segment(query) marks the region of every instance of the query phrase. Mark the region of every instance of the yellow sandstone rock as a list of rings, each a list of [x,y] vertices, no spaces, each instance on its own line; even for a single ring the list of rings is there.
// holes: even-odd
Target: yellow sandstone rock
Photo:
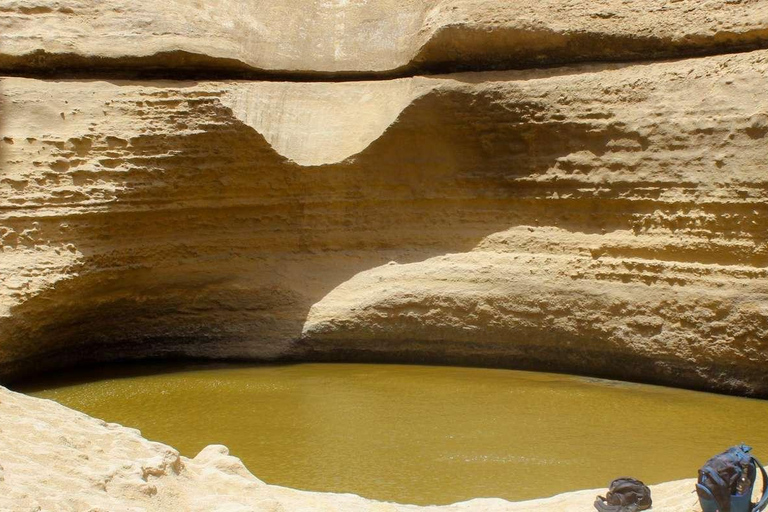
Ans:
[[[108,73],[175,71],[240,73],[259,70],[307,73],[360,73],[369,74],[523,67],[578,61],[641,59],[752,49],[768,46],[768,3],[764,0],[703,1],[699,0],[538,0],[534,2],[482,0],[311,0],[292,1],[252,0],[99,0],[0,0],[0,69],[55,74],[57,70]]]
[[[768,323],[766,209],[768,50],[657,63],[585,65],[540,71],[459,74],[370,82],[331,83],[44,80],[7,78],[0,82],[1,239],[0,328],[0,377],[78,361],[170,355],[225,358],[449,362],[554,370],[765,395]]]
[[[696,0],[499,2],[490,0],[331,0],[296,2],[221,0],[0,0],[0,203],[0,381],[86,361],[165,356],[283,360],[362,360],[473,364],[560,371],[768,396],[768,173],[768,0]],[[0,388],[0,510],[184,511],[417,510],[410,506],[371,502],[355,496],[307,493],[260,483],[222,447],[209,447],[191,461],[133,431]],[[595,490],[524,503],[476,500],[433,510],[589,511]],[[654,487],[655,510],[691,511],[696,503],[689,480]],[[319,79],[362,78],[379,81],[306,82]]]

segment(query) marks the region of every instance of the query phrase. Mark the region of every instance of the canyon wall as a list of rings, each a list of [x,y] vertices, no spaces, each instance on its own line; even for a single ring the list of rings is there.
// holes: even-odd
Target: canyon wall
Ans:
[[[258,360],[349,360],[470,364],[569,372],[766,396],[768,353],[768,202],[768,1],[536,2],[536,6],[479,0],[309,2],[309,6],[268,2],[120,1],[0,0],[0,309],[0,380],[82,362],[151,357],[195,357]]]
[[[129,72],[156,73],[177,77],[181,73],[209,72],[218,78],[227,73],[234,75],[294,74],[300,77],[338,75],[397,75],[436,71],[505,69],[577,62],[690,56],[762,48],[768,43],[768,9],[764,0],[631,0],[539,0],[535,2],[501,2],[494,0],[293,0],[278,2],[266,0],[133,0],[0,0],[0,67],[14,72],[58,75],[65,72],[124,74]]]

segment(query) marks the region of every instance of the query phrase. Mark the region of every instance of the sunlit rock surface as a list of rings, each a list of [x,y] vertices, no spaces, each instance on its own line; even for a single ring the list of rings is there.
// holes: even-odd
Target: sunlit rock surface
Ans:
[[[597,493],[605,490],[575,492],[535,501],[513,503],[498,499],[479,499],[448,506],[421,507],[371,501],[354,495],[307,492],[268,485],[253,476],[236,457],[230,456],[226,447],[218,445],[208,446],[192,459],[181,456],[171,447],[142,438],[138,431],[92,418],[51,401],[32,398],[0,388],[0,510],[19,512],[35,511],[58,512],[103,510],[112,512],[135,511],[236,512],[360,511],[393,512],[427,510],[446,512],[472,511],[493,512],[582,512],[590,509]],[[696,500],[691,492],[693,481],[688,480],[653,486],[654,510],[689,512]]]
[[[540,0],[533,2],[482,0],[296,0],[276,2],[269,0],[163,1],[145,0],[0,0],[0,70],[52,74],[77,71],[119,73],[138,72],[243,73],[254,72],[391,74],[435,71],[525,67],[580,61],[645,59],[763,48],[768,45],[768,3],[764,0],[703,1],[699,0]]]
[[[0,81],[0,203],[0,273],[0,376],[7,378],[76,361],[170,355],[224,358],[449,362],[566,371],[744,393],[766,394],[768,314],[766,175],[768,120],[768,50],[655,63],[585,65],[547,70],[465,74],[348,83],[113,81],[6,78]]]
[[[484,0],[337,0],[304,2],[149,0],[0,0],[0,203],[0,381],[86,361],[168,356],[270,360],[358,360],[471,364],[562,371],[768,396],[768,287],[767,270],[768,2],[761,0],[698,0],[501,2]],[[370,502],[354,496],[314,494],[266,486],[221,448],[208,448],[192,461],[123,427],[107,425],[56,405],[0,390],[0,510],[404,510],[412,507]],[[473,501],[444,510],[581,511],[591,509],[594,490],[533,502]],[[655,510],[690,511],[696,501],[688,481],[654,488]],[[308,83],[361,77],[370,81]]]

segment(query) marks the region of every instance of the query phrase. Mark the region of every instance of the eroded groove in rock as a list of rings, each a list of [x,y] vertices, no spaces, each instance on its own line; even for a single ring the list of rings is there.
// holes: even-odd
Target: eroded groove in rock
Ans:
[[[603,65],[544,71],[471,74],[351,84],[326,84],[52,81],[9,78],[1,81],[0,273],[0,375],[6,379],[49,366],[92,360],[170,355],[258,359],[386,359],[488,364],[615,376],[610,361],[631,361],[621,378],[766,395],[767,319],[766,191],[768,51],[645,65]]]
[[[213,3],[172,0],[166,2],[114,0],[92,2],[85,0],[1,0],[0,9],[0,72],[52,76],[93,74],[129,77],[144,76],[257,78],[275,71],[294,78],[408,75],[415,73],[524,68],[573,62],[652,59],[752,50],[768,46],[768,4],[765,0],[710,2],[683,0],[565,2],[558,0],[531,2],[498,2],[491,0],[373,0],[361,2],[285,2],[227,0]]]

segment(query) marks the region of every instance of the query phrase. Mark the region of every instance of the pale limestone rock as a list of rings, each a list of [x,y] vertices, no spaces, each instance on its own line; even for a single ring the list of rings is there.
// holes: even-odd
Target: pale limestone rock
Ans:
[[[450,362],[555,370],[765,395],[768,328],[766,198],[768,51],[647,64],[581,66],[538,71],[467,74],[355,83],[46,81],[6,77],[1,82],[0,270],[0,373],[4,378],[77,361],[166,355],[313,360],[333,359]]]
[[[596,494],[602,490],[581,491],[533,501],[513,503],[498,499],[477,499],[452,505],[422,507],[372,501],[354,495],[308,492],[267,485],[249,473],[240,460],[230,455],[226,447],[218,445],[208,446],[192,459],[181,456],[173,448],[143,439],[138,431],[97,420],[53,402],[25,396],[0,387],[0,455],[5,469],[0,480],[0,510],[18,512],[36,511],[55,512],[166,512],[173,511],[196,512],[418,512],[583,512],[590,509]],[[697,509],[692,479],[653,486],[654,510],[664,512],[689,512]]]
[[[256,70],[332,73],[372,73],[521,67],[590,60],[642,59],[761,48],[768,46],[768,3],[764,0],[703,1],[699,0],[538,0],[533,2],[484,0],[321,0],[282,1],[264,0],[166,0],[0,0],[0,69],[49,73],[64,70],[149,73],[165,70],[199,72],[245,72]]]

